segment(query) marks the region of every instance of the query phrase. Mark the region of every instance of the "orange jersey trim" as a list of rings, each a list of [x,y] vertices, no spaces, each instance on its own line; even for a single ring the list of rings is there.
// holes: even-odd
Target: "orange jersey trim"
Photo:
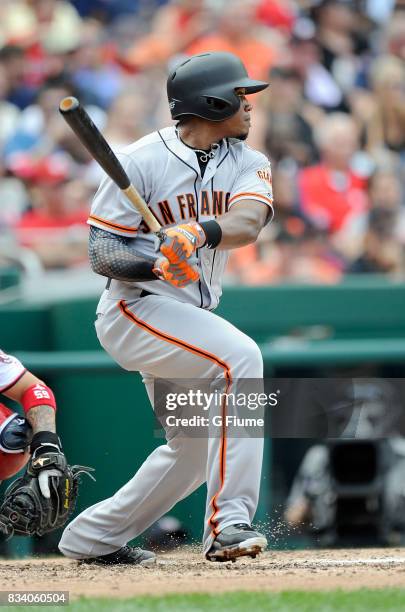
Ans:
[[[158,338],[184,349],[191,353],[204,358],[215,363],[224,370],[226,385],[226,389],[225,393],[228,393],[232,384],[231,370],[228,364],[215,355],[184,341],[169,335],[159,330],[137,317],[127,306],[125,300],[119,300],[118,306],[124,316],[137,326]],[[216,516],[219,511],[217,500],[224,486],[226,469],[226,450],[227,446],[226,429],[226,399],[224,398],[222,405],[222,418],[221,441],[219,456],[219,473],[220,485],[218,490],[210,501],[213,511],[207,522],[211,527],[214,536],[218,536]]]
[[[94,221],[109,228],[114,229],[121,230],[130,233],[137,233],[137,228],[134,228],[122,225],[94,215],[90,215],[87,222]]]
[[[255,193],[245,192],[247,193],[241,193],[237,194],[230,198],[228,205],[229,205],[233,202],[238,198],[245,197],[248,199],[256,199],[260,198],[260,199],[264,200],[272,206],[273,204],[273,200],[264,195]]]

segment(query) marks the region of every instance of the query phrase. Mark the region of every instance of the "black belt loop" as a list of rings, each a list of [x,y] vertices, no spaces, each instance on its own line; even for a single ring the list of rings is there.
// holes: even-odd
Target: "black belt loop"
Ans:
[[[111,284],[111,280],[113,279],[109,278],[108,278],[105,288],[105,290],[109,290]]]

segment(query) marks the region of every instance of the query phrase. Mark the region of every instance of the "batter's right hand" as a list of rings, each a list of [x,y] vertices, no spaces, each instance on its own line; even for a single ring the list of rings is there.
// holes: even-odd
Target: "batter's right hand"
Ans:
[[[198,223],[193,223],[177,225],[166,229],[162,229],[160,233],[160,240],[159,251],[173,264],[178,263],[190,258],[194,254],[196,249],[203,245],[206,239],[204,231]]]
[[[160,257],[156,260],[153,271],[159,279],[167,282],[176,287],[182,288],[200,279],[199,273],[195,266],[189,261],[180,261],[174,264],[169,262],[169,260],[165,257]]]

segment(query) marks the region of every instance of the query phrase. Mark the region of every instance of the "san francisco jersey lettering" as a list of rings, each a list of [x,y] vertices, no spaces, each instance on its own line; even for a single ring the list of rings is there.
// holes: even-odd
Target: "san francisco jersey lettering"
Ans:
[[[273,201],[270,164],[266,156],[252,149],[243,142],[235,139],[223,140],[214,158],[210,160],[202,177],[195,152],[180,141],[174,127],[168,127],[148,135],[127,147],[118,156],[132,182],[144,199],[161,225],[165,226],[192,221],[207,221],[227,213],[229,209],[239,201],[248,199],[260,201],[270,209],[269,221],[273,214],[272,205]],[[201,281],[179,289],[159,280],[142,283],[133,283],[111,280],[110,297],[130,299],[134,289],[139,287],[156,294],[167,295],[203,308],[212,309],[217,306],[221,293],[222,279],[228,255],[223,249],[218,251],[202,248],[197,251],[197,262]],[[136,250],[149,256],[157,255],[155,239],[140,216],[113,182],[106,175],[94,199],[88,223],[100,228],[119,235],[136,238]]]

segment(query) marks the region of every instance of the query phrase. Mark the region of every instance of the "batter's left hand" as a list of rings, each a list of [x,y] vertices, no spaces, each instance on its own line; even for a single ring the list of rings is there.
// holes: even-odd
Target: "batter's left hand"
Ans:
[[[161,240],[159,250],[167,259],[172,264],[177,264],[191,257],[197,248],[201,247],[204,243],[206,239],[205,233],[198,223],[190,223],[177,225],[161,231]]]

